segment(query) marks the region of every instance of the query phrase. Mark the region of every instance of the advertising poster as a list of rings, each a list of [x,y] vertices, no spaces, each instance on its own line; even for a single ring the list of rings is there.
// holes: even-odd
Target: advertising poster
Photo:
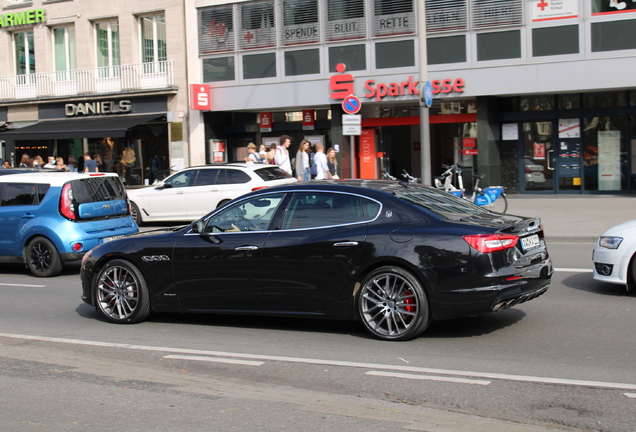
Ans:
[[[598,172],[598,190],[621,190],[620,157],[620,131],[598,131],[598,163],[599,167]]]
[[[518,127],[517,123],[505,123],[503,124],[502,125],[502,140],[515,140],[515,141],[519,139],[518,131]]]
[[[363,129],[360,140],[360,178],[365,179],[376,179],[377,177],[376,167],[375,136],[375,129]]]
[[[534,143],[533,149],[534,147],[533,159],[538,160],[545,160],[546,155],[545,148],[545,143]]]
[[[532,18],[533,22],[537,22],[544,21],[562,19],[574,18],[578,17],[578,12],[579,0],[532,0]]]
[[[580,124],[578,119],[560,119],[558,127],[559,134],[559,138],[580,138]]]

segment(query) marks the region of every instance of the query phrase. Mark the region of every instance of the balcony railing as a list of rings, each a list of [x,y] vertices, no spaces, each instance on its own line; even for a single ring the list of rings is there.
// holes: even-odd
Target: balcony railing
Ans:
[[[103,67],[39,73],[0,77],[0,102],[74,96],[107,94],[151,90],[165,89],[174,87],[173,61],[156,62]]]

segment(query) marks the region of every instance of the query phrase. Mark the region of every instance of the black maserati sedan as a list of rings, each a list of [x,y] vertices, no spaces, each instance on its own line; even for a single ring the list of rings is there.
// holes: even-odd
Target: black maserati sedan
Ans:
[[[550,285],[553,271],[539,219],[493,213],[468,201],[430,187],[402,182],[373,180],[342,180],[338,181],[315,181],[258,190],[236,199],[187,226],[159,232],[141,233],[101,244],[84,256],[81,269],[82,299],[95,307],[104,318],[114,323],[135,323],[146,319],[151,312],[212,313],[310,317],[361,321],[371,334],[383,340],[407,340],[419,336],[433,321],[498,311],[535,298],[546,292]]]

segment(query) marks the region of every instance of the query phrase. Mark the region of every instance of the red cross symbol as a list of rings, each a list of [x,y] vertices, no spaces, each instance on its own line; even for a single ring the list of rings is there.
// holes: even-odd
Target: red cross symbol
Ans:
[[[245,34],[244,39],[246,39],[249,44],[252,41],[250,40],[254,38],[254,34],[253,36],[249,31]]]
[[[545,0],[541,0],[538,4],[537,6],[541,8],[541,11],[544,11],[545,9],[545,7],[549,6],[549,2],[548,4]]]

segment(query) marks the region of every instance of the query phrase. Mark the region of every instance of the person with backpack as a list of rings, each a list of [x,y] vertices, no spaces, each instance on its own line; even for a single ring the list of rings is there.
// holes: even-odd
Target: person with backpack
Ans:
[[[244,158],[245,162],[260,163],[264,162],[263,161],[263,160],[260,156],[256,151],[256,147],[254,143],[249,143],[247,147],[248,151],[248,156]]]

